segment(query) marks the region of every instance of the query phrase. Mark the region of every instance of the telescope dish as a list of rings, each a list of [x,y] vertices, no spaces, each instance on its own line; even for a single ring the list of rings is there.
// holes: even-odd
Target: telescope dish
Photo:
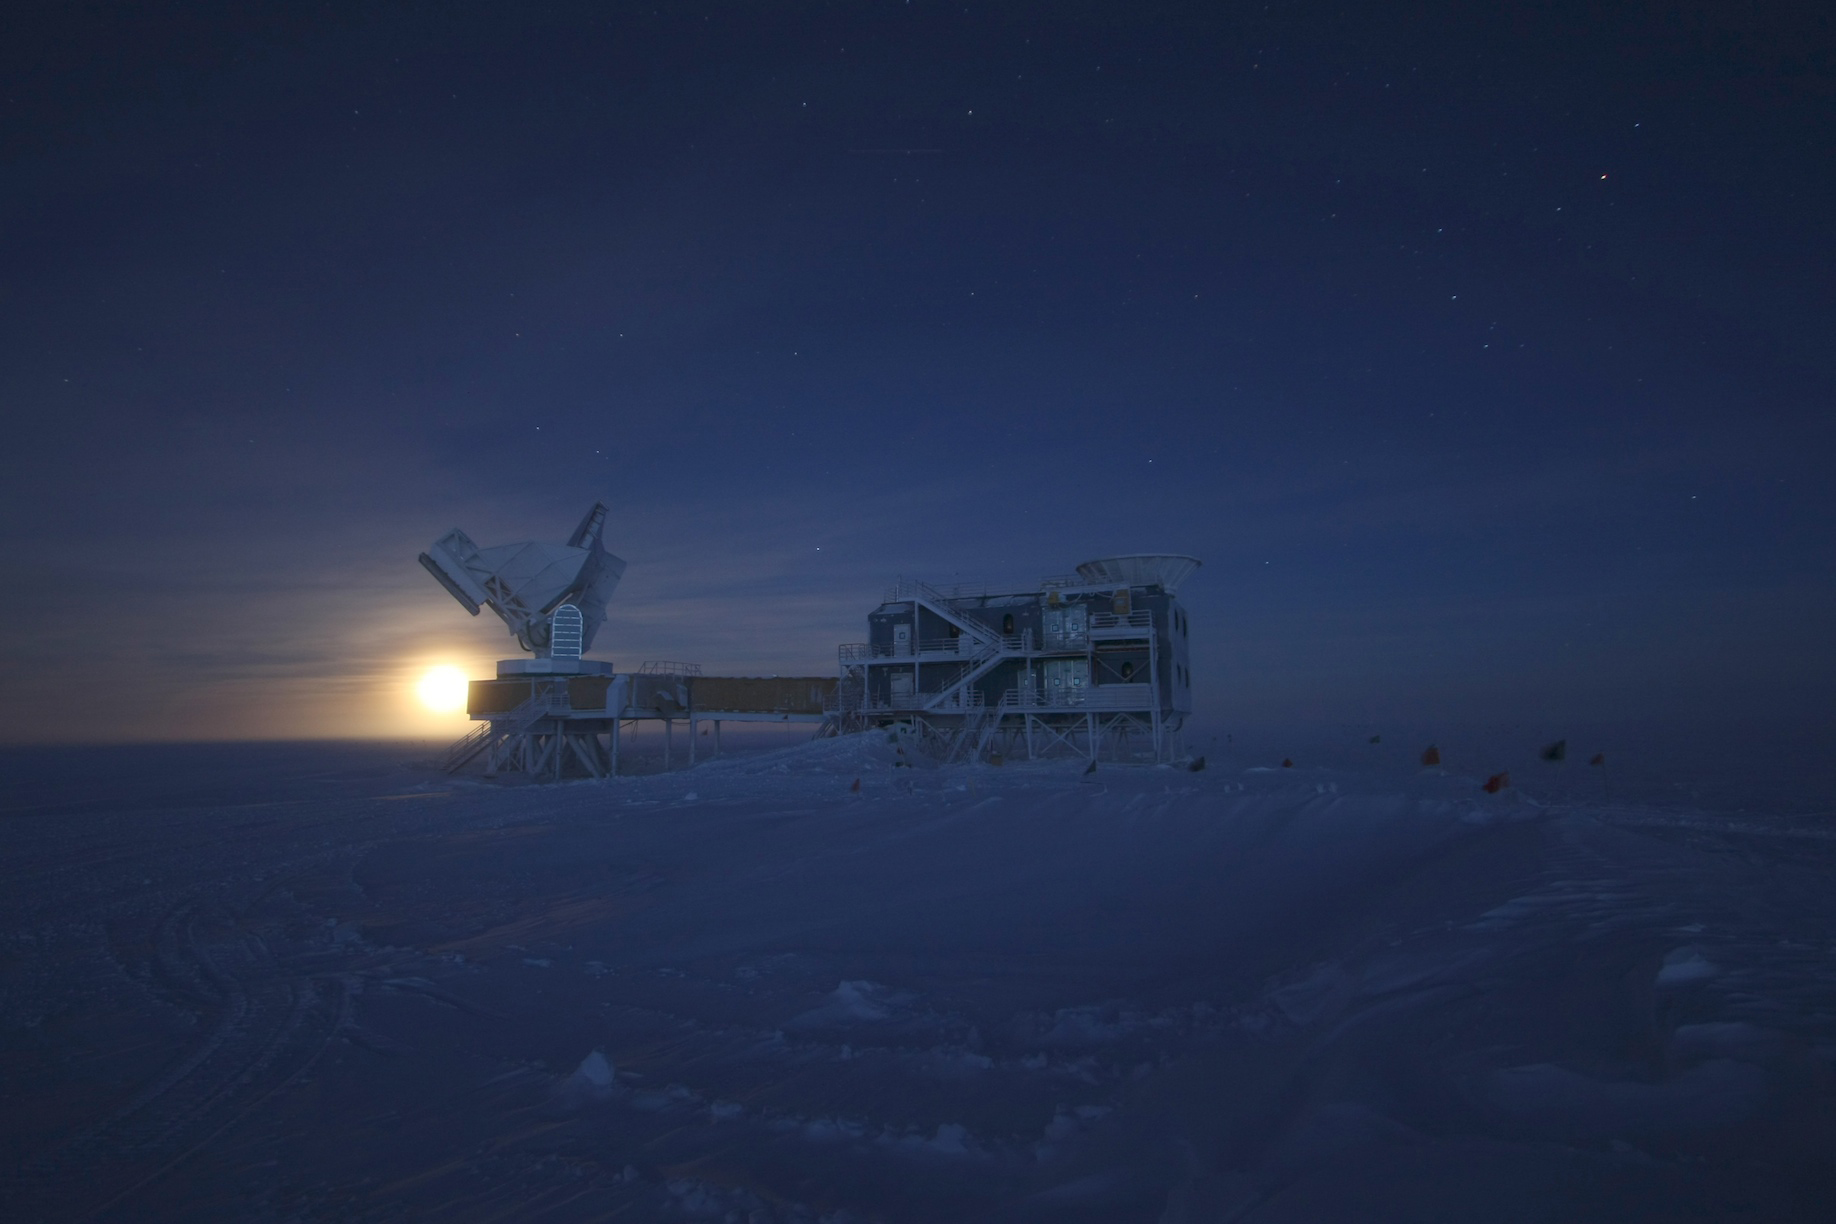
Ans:
[[[499,614],[523,648],[539,658],[549,657],[557,644],[577,658],[587,650],[604,619],[606,606],[625,570],[626,562],[605,550],[600,537],[608,511],[603,504],[595,504],[565,543],[524,542],[481,549],[458,527],[448,532],[418,557],[421,565],[474,617],[486,606]],[[573,617],[562,615],[563,607],[572,607]]]
[[[1200,560],[1189,556],[1170,554],[1133,554],[1083,562],[1077,566],[1077,573],[1084,581],[1092,585],[1111,583],[1121,586],[1159,586],[1169,594],[1176,593],[1178,586],[1201,565]]]

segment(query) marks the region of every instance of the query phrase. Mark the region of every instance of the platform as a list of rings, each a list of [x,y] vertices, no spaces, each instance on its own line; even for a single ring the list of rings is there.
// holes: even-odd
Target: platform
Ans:
[[[448,772],[457,772],[482,756],[486,775],[513,771],[555,779],[567,776],[607,777],[618,774],[620,727],[644,721],[662,722],[665,733],[665,767],[673,766],[673,727],[678,721],[689,724],[688,764],[696,763],[696,733],[701,722],[713,723],[715,755],[720,751],[720,728],[724,722],[821,724],[832,715],[838,681],[835,677],[740,677],[657,673],[617,674],[592,660],[505,660],[496,679],[470,682],[467,713],[482,725],[452,746],[442,764]],[[528,664],[575,664],[539,671]]]

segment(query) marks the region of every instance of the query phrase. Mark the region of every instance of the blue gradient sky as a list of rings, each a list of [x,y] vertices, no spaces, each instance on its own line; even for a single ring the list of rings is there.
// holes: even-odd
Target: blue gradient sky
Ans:
[[[413,559],[454,524],[484,543],[563,535],[595,498],[612,506],[607,544],[631,563],[595,652],[625,665],[663,656],[739,672],[827,672],[894,576],[1032,578],[1114,551],[1187,551],[1206,563],[1188,586],[1199,706],[1212,726],[1300,720],[1829,721],[1836,674],[1831,422],[1836,38],[1818,6],[1398,6],[1361,16],[1277,3],[1187,17],[1188,6],[924,4],[391,6],[96,5],[11,38],[0,182],[0,537],[15,584],[0,619],[1,736],[16,740],[444,733],[407,695],[431,661],[484,669],[510,645],[495,620],[465,618]]]

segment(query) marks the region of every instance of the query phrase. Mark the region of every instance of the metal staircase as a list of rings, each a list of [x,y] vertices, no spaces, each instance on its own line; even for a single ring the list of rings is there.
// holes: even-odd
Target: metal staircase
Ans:
[[[457,772],[484,750],[492,736],[493,728],[489,721],[480,724],[451,745],[444,753],[439,766],[442,771],[450,773]]]
[[[992,669],[1007,653],[1006,645],[1000,637],[988,638],[977,638],[980,644],[975,652],[966,661],[966,668],[955,680],[924,703],[924,709],[932,710],[961,705],[968,686]]]
[[[569,708],[564,688],[545,687],[502,716],[492,718],[457,741],[447,749],[441,763],[442,771],[450,773],[457,772],[496,742],[525,733],[543,718],[558,710]]]
[[[960,613],[948,595],[919,580],[902,580],[889,593],[890,600],[909,601],[926,608],[951,625],[974,644],[974,650],[965,660],[966,665],[956,679],[923,703],[922,709],[937,710],[964,706],[965,688],[978,680],[1015,647],[987,625]]]
[[[1008,690],[983,722],[973,758],[979,761],[985,757],[992,742],[1007,714],[1017,707],[1018,690]]]
[[[978,704],[971,708],[954,734],[944,755],[944,764],[953,763],[965,757],[964,750],[967,745],[978,742],[983,726],[988,723],[991,713],[991,708],[984,704]],[[966,759],[975,759],[973,754]]]
[[[898,601],[910,601],[920,604],[976,642],[985,643],[992,637],[999,640],[987,625],[961,614],[955,607],[950,597],[929,584],[915,580],[902,580],[889,594]]]
[[[975,704],[968,712],[952,737],[944,755],[944,763],[983,760],[1000,729],[1003,719],[1020,707],[1017,690],[1008,690],[997,705]]]

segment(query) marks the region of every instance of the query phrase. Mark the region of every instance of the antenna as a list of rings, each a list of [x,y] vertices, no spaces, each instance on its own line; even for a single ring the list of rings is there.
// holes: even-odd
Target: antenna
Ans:
[[[626,562],[605,550],[600,536],[609,511],[603,503],[595,503],[565,543],[523,542],[480,549],[464,531],[454,527],[419,556],[420,564],[474,617],[486,606],[500,615],[523,649],[539,657],[579,657],[591,646],[597,630],[604,621],[606,606],[626,568]],[[557,629],[565,630],[565,638],[557,637]],[[565,656],[557,646],[572,650]]]
[[[1174,594],[1182,582],[1201,566],[1201,561],[1190,556],[1170,554],[1132,554],[1089,561],[1077,565],[1077,573],[1086,582],[1092,584],[1114,583],[1129,586],[1160,586],[1167,594]]]

